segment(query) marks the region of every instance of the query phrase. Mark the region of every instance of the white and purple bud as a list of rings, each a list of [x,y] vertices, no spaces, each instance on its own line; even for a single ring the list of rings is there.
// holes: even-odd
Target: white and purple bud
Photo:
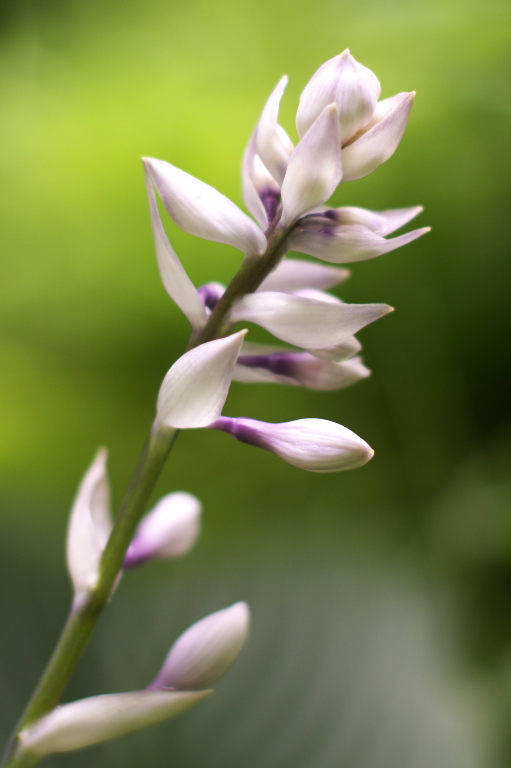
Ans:
[[[299,143],[291,156],[282,186],[282,205],[283,209],[281,223],[286,227],[308,212],[324,204],[332,195],[342,178],[340,132],[336,105],[332,103],[325,107]]]
[[[380,102],[377,106],[370,122],[354,136],[342,150],[343,176],[343,181],[349,181],[359,179],[369,174],[389,159],[393,155],[400,143],[406,127],[415,96],[415,92],[401,93]]]
[[[336,390],[348,387],[369,376],[371,372],[363,363],[361,357],[356,357],[344,362],[335,362],[323,359],[306,352],[283,352],[279,353],[246,355],[242,353],[238,359],[234,380],[249,383],[279,383],[295,385],[300,385],[313,390],[326,391]]]
[[[111,530],[112,524],[110,508],[110,488],[106,469],[107,453],[105,449],[101,449],[83,478],[71,511],[67,537],[67,563],[75,594],[75,598],[79,600],[82,595],[95,587],[99,577],[100,560]]]
[[[310,350],[322,349],[337,346],[347,337],[351,336],[365,326],[391,312],[392,308],[384,304],[346,304],[327,294],[320,298],[269,291],[248,294],[233,306],[230,317],[235,322],[244,320],[256,323],[287,343]]]
[[[202,328],[207,320],[207,312],[193,284],[172,247],[168,239],[162,223],[150,174],[147,165],[145,171],[149,200],[151,219],[159,268],[163,284],[168,293],[190,321],[194,330]]]
[[[226,399],[234,372],[237,358],[247,331],[243,330],[229,336],[202,344],[192,349],[179,358],[170,369],[164,379],[158,396],[156,424],[157,429],[167,427],[180,429],[205,427],[219,417]]]
[[[176,492],[165,495],[143,519],[139,525],[126,555],[123,567],[125,569],[136,567],[150,560],[166,558],[171,559],[183,556],[188,553],[195,544],[200,532],[200,521],[202,506],[199,500],[191,494],[184,492]]]
[[[266,239],[259,227],[228,198],[209,185],[164,161],[149,158],[145,158],[144,162],[167,210],[171,217],[180,228],[193,235],[206,239],[234,246],[245,253],[252,256],[264,253],[266,246]]]
[[[291,140],[283,128],[279,125],[278,120],[280,103],[289,79],[285,75],[279,82],[269,98],[266,104],[256,129],[256,149],[261,161],[278,184],[282,185],[294,146]]]
[[[212,614],[196,623],[180,636],[171,649],[158,675],[149,688],[154,689],[166,689],[193,690],[209,686],[219,678],[233,662],[244,646],[248,637],[250,618],[248,605],[244,602],[238,602],[230,607]]]
[[[370,121],[381,93],[381,86],[373,72],[356,61],[348,49],[339,55],[323,64],[313,76],[302,93],[296,119],[298,134],[303,137],[325,106],[333,102],[337,107],[341,131],[341,144],[343,145]]]
[[[243,197],[247,208],[252,214],[261,227],[265,229],[274,220],[280,204],[281,196],[280,186],[275,180],[263,163],[257,152],[256,145],[257,128],[251,138],[244,155],[242,169],[242,179]]]
[[[212,691],[167,691],[146,689],[138,691],[95,696],[60,706],[21,732],[19,738],[21,752],[39,759],[51,754],[77,750],[119,737],[177,716],[210,695]]]
[[[310,287],[322,290],[326,290],[343,282],[351,276],[349,270],[336,267],[331,267],[303,260],[287,259],[282,260],[270,275],[264,279],[259,287],[258,291],[274,291],[286,293],[292,293]]]
[[[321,216],[332,225],[352,225],[364,227],[379,235],[385,236],[399,229],[409,222],[423,211],[423,206],[415,206],[398,209],[393,209],[377,212],[357,207],[343,207],[332,209],[327,208],[312,214],[304,219],[300,223],[305,225],[308,219],[316,219]]]
[[[305,419],[284,423],[268,423],[246,418],[222,417],[209,427],[227,432],[242,442],[271,451],[289,464],[312,472],[327,473],[357,468],[368,462],[375,453],[367,443],[346,427],[330,421],[319,419]]]
[[[424,227],[388,240],[365,226],[348,224],[337,224],[329,217],[326,213],[305,217],[289,236],[289,243],[290,249],[333,263],[349,263],[371,259],[389,252],[405,245],[420,237],[430,231],[430,227]]]

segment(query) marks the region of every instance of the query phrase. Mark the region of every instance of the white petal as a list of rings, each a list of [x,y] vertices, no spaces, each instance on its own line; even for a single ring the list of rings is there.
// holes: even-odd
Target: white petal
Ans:
[[[110,494],[106,468],[107,452],[101,448],[81,482],[72,510],[67,535],[67,563],[76,596],[95,586],[99,573],[99,562],[111,528],[110,507]]]
[[[196,428],[206,426],[219,417],[227,396],[237,358],[247,331],[243,330],[227,337],[205,343],[187,352],[171,367],[162,384],[158,398],[157,411],[157,424],[175,428]]]
[[[153,558],[174,558],[186,554],[194,545],[200,532],[200,518],[202,510],[202,506],[198,498],[186,492],[175,492],[165,495],[150,512],[144,517],[137,530],[126,556],[124,567],[133,567]]]
[[[398,209],[388,210],[380,212],[380,216],[384,219],[385,223],[383,229],[379,234],[385,235],[389,234],[402,227],[424,210],[422,206],[411,207]]]
[[[174,251],[168,239],[163,226],[158,208],[153,186],[147,166],[145,170],[149,200],[152,225],[159,268],[163,284],[168,293],[190,321],[194,329],[199,329],[204,325],[207,319],[206,310],[192,282],[188,276],[177,255]]]
[[[364,130],[359,137],[342,149],[343,181],[355,180],[364,177],[373,171],[392,156],[398,147],[404,133],[416,93],[411,93],[402,93],[381,103],[380,111],[376,113],[376,117],[381,119],[369,128]]]
[[[320,289],[328,289],[345,281],[350,275],[349,270],[335,267],[330,267],[307,261],[287,258],[280,262],[276,269],[260,284],[259,291],[278,291],[291,293],[309,287]]]
[[[341,129],[342,145],[371,119],[381,92],[380,84],[373,72],[356,61],[347,50],[323,64],[308,83],[301,96],[297,116],[297,127],[299,135],[303,136],[326,105],[333,102],[337,105]]]
[[[336,303],[276,292],[266,292],[247,295],[233,307],[231,319],[235,321],[246,320],[260,325],[284,341],[308,349],[320,349],[336,345],[368,324],[390,312],[392,308],[382,304],[350,304]]]
[[[403,246],[430,231],[428,227],[419,229],[388,240],[365,227],[353,225],[340,225],[320,230],[312,231],[304,228],[295,230],[290,237],[290,247],[300,252],[334,263],[350,263],[374,258]]]
[[[257,151],[263,163],[276,181],[282,185],[290,158],[294,148],[293,143],[282,127],[278,123],[278,119],[280,102],[289,79],[285,75],[280,81],[270,96],[259,121],[257,128]]]
[[[321,205],[329,199],[342,179],[340,136],[336,104],[330,104],[325,108],[297,146],[291,157],[282,187],[282,195],[283,213],[281,221],[284,226],[288,226],[304,214]]]
[[[21,732],[20,741],[23,749],[40,757],[51,754],[76,750],[111,739],[116,738],[176,716],[199,702],[211,693],[211,691],[190,692],[149,690],[95,696],[67,704],[57,708],[30,727]]]
[[[156,688],[169,687],[183,690],[200,688],[210,685],[220,677],[232,663],[245,645],[248,635],[250,617],[248,605],[243,602],[238,602],[230,607],[212,614],[193,625],[174,644],[160,672],[151,687]]]
[[[345,362],[335,362],[319,358],[306,352],[290,352],[267,355],[243,355],[239,357],[235,373],[235,380],[250,383],[279,383],[291,385],[300,385],[310,389],[322,391],[335,390],[347,387],[370,375],[370,371],[362,362],[361,358],[357,357]]]
[[[322,359],[340,362],[351,359],[356,354],[361,351],[362,346],[355,336],[349,336],[344,339],[339,344],[325,348],[319,349],[309,349],[308,351],[313,355]]]
[[[178,226],[188,233],[210,240],[231,245],[250,255],[260,255],[266,250],[266,239],[259,227],[230,200],[211,186],[164,161],[148,158],[144,160],[149,169],[155,185],[170,215]]]

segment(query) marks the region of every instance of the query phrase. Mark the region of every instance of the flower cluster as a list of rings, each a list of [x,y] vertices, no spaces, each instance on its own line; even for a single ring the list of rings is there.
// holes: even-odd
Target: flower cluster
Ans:
[[[389,239],[388,235],[403,227],[421,211],[420,207],[375,212],[353,207],[328,208],[328,202],[340,183],[364,177],[390,158],[401,142],[415,94],[404,93],[379,101],[381,88],[376,76],[345,51],[319,68],[302,93],[296,119],[299,140],[296,146],[278,122],[280,102],[288,80],[284,77],[271,94],[249,142],[243,161],[243,197],[253,219],[217,190],[163,160],[145,159],[145,172],[157,258],[164,287],[192,324],[190,348],[171,366],[160,388],[152,434],[171,441],[177,429],[209,428],[229,433],[240,441],[269,450],[288,463],[313,472],[333,472],[360,467],[374,455],[370,446],[352,431],[334,422],[311,418],[276,424],[221,415],[231,382],[266,382],[326,390],[342,389],[370,375],[359,354],[361,346],[355,334],[393,309],[385,304],[347,304],[327,291],[345,281],[350,272],[338,265],[374,258],[416,239],[428,230],[423,228]],[[21,748],[37,757],[78,748],[127,733],[175,715],[209,695],[206,688],[222,674],[242,649],[248,633],[249,613],[245,603],[237,603],[196,623],[176,641],[155,680],[143,690],[95,697],[60,706],[32,722],[19,733]],[[100,451],[84,477],[71,514],[66,557],[74,589],[73,611],[81,612],[100,583],[112,527],[105,451]],[[141,522],[124,557],[123,572],[155,558],[175,558],[188,552],[196,541],[200,526],[201,502],[186,492],[176,492],[166,495]],[[233,246],[246,254],[242,265],[228,287],[213,282],[196,289],[171,245],[162,223],[156,192],[176,225],[192,235]],[[264,345],[247,342],[246,329],[236,330],[237,323],[257,323],[284,344]],[[314,257],[327,264],[287,257],[292,251]]]

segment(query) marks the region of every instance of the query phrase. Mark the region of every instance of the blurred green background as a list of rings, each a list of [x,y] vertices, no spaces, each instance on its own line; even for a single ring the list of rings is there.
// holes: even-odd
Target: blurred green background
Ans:
[[[509,354],[510,227],[511,7],[503,0],[462,0],[333,2],[164,0],[3,0],[0,4],[0,208],[1,511],[0,572],[0,741],[6,739],[48,657],[67,612],[70,593],[62,554],[67,516],[77,484],[98,445],[108,445],[115,503],[119,503],[151,422],[159,383],[188,340],[189,327],[159,284],[140,158],[144,154],[168,160],[198,176],[242,204],[239,178],[242,152],[268,95],[283,73],[291,76],[281,120],[292,136],[298,95],[319,64],[346,48],[380,77],[384,97],[416,89],[418,96],[403,143],[392,160],[366,179],[340,186],[335,203],[377,209],[424,204],[418,226],[432,225],[432,233],[405,249],[355,266],[341,296],[349,302],[388,302],[398,311],[359,334],[374,377],[345,392],[317,393],[286,387],[234,385],[224,413],[278,421],[315,416],[339,421],[363,436],[378,452],[367,468],[340,475],[309,475],[223,435],[200,430],[182,434],[157,491],[189,490],[204,500],[204,531],[199,546],[185,561],[155,564],[127,575],[72,683],[68,698],[141,687],[152,678],[172,641],[189,623],[238,599],[250,600],[254,623],[251,642],[210,700],[178,720],[89,751],[48,760],[47,766],[88,765],[207,768],[498,768],[511,767],[511,525]],[[241,260],[237,250],[185,236],[169,222],[168,235],[195,283],[229,280]]]

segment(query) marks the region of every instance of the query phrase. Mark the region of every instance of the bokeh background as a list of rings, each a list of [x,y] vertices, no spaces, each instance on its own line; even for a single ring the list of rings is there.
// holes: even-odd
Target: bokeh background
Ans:
[[[418,225],[432,225],[433,233],[404,249],[356,266],[340,295],[350,302],[389,302],[398,311],[359,334],[374,377],[345,392],[323,393],[273,386],[233,385],[225,413],[278,421],[313,416],[339,421],[363,436],[378,452],[367,468],[340,475],[310,475],[221,434],[193,431],[181,435],[157,492],[184,489],[199,495],[205,505],[203,537],[193,554],[181,562],[155,564],[127,575],[72,683],[68,698],[141,687],[152,678],[173,639],[195,619],[240,599],[249,599],[254,616],[251,642],[210,700],[177,720],[86,752],[49,759],[46,765],[209,768],[499,768],[511,765],[511,528],[509,345],[510,238],[511,8],[505,0],[381,0],[294,2],[290,0],[188,0],[3,0],[0,4],[0,245],[0,425],[0,741],[7,737],[50,653],[68,609],[70,593],[62,554],[67,517],[76,486],[98,445],[108,445],[116,506],[122,496],[153,416],[158,383],[187,342],[189,327],[159,284],[140,157],[149,155],[169,160],[220,189],[241,205],[239,160],[269,92],[284,72],[291,76],[281,120],[292,135],[298,94],[319,64],[346,48],[381,78],[384,96],[417,89],[418,96],[404,140],[395,157],[369,177],[340,187],[334,202],[377,209],[424,204]],[[194,282],[228,281],[241,260],[238,251],[184,235],[169,222],[168,233]]]

